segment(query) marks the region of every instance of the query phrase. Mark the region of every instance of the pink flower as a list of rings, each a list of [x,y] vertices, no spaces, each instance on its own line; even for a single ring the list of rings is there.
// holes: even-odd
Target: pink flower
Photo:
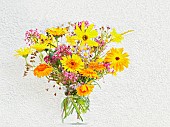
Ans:
[[[72,53],[70,47],[63,44],[64,45],[60,45],[54,50],[56,50],[53,56],[46,56],[44,59],[45,62],[47,63],[51,63],[55,64],[57,60],[61,60],[63,56],[71,55]]]
[[[60,59],[61,60],[63,56],[71,55],[72,53],[70,47],[71,46],[67,46],[64,44],[62,45],[61,45],[56,48],[56,52],[53,54],[59,58],[57,59]]]
[[[78,27],[79,25],[80,29],[83,22],[85,23],[85,27],[88,27],[90,25],[89,21],[85,20],[87,21],[84,21],[78,22]],[[74,27],[76,30],[76,25]]]
[[[81,27],[82,23],[84,22],[86,27],[90,26],[89,25],[89,21],[85,20],[87,21],[84,21],[78,22],[78,26]]]
[[[109,72],[111,72],[112,71],[110,67],[110,63],[104,63],[104,65],[108,71]]]
[[[58,59],[58,57],[56,56],[51,56],[53,57],[47,56],[45,56],[44,61],[47,63],[51,63],[55,64],[55,63]]]
[[[31,30],[26,31],[25,35],[25,39],[23,39],[27,42],[25,43],[29,45],[29,46],[35,43],[35,41],[39,39],[40,35],[38,31],[38,29],[32,30],[34,29],[29,29]]]
[[[74,73],[69,72],[65,71],[63,71],[63,76],[64,76],[63,80],[67,82],[64,82],[64,83],[68,82],[75,83],[77,82],[78,77],[79,76]]]
[[[104,46],[105,45],[105,41],[104,40],[100,41],[99,39],[95,39],[95,40],[100,46]]]

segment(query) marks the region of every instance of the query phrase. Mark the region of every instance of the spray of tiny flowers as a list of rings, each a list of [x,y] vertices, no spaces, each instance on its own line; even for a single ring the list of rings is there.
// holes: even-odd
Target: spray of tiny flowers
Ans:
[[[121,43],[124,38],[124,35],[134,30],[129,30],[125,32],[118,33],[115,28],[105,27],[96,28],[96,26],[88,21],[80,21],[82,22],[70,23],[70,22],[64,26],[65,25],[55,27],[47,28],[44,33],[40,33],[38,29],[33,29],[26,31],[25,36],[25,41],[28,46],[16,50],[16,56],[22,56],[25,60],[25,67],[24,76],[26,76],[29,71],[33,71],[34,76],[39,78],[46,77],[49,83],[51,81],[55,82],[54,87],[63,88],[65,96],[61,104],[62,108],[62,121],[75,111],[77,114],[77,118],[83,121],[82,114],[88,112],[90,103],[89,96],[93,90],[96,85],[100,86],[97,81],[101,79],[104,75],[109,74],[116,75],[117,73],[122,71],[126,68],[128,68],[129,62],[129,57],[128,53],[124,52],[124,48],[119,48],[111,47],[104,55],[104,51],[109,48],[106,46],[110,43]],[[38,57],[39,59],[35,58]]]

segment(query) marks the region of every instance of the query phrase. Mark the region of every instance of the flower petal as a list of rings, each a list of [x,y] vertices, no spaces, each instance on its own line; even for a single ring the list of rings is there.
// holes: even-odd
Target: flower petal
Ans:
[[[94,38],[97,37],[98,33],[96,30],[94,30],[90,31],[89,33],[87,33],[90,38]]]
[[[86,31],[87,33],[91,31],[93,29],[94,25],[95,24],[90,24],[92,25],[89,25]]]
[[[87,40],[87,44],[92,47],[94,46],[98,46],[100,45],[96,42],[92,40]]]
[[[82,22],[81,29],[84,34],[85,31],[85,22]]]
[[[81,38],[83,33],[80,29],[78,25],[76,25],[76,29],[74,31],[79,38]]]

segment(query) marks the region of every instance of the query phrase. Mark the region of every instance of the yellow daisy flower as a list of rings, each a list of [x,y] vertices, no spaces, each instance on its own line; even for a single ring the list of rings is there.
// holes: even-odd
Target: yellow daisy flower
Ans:
[[[71,56],[62,57],[62,58],[61,62],[64,69],[71,72],[76,72],[82,70],[84,67],[84,62],[82,62],[81,58],[79,58],[81,57],[75,54],[74,54]]]
[[[37,43],[35,44],[31,47],[39,52],[40,52],[44,51],[47,47],[47,44],[46,43],[42,44]]]
[[[56,27],[58,28],[51,27],[53,28],[49,28],[45,31],[48,33],[54,36],[60,36],[64,35],[69,31],[67,30],[69,29],[65,28]]]
[[[127,69],[128,67],[129,62],[130,64],[129,58],[126,57],[130,56],[126,53],[123,53],[123,48],[112,48],[112,49],[108,51],[106,56],[104,60],[105,62],[109,62],[111,64],[110,66],[112,69],[113,67],[116,72],[119,71],[123,71],[125,66]]]
[[[31,48],[29,47],[24,47],[26,48],[21,48],[15,51],[18,53],[14,55],[16,56],[21,56],[25,58],[31,53]]]
[[[93,46],[99,46],[97,45],[99,44],[91,39],[97,37],[98,33],[96,30],[93,30],[94,24],[89,25],[86,30],[85,27],[85,23],[83,22],[81,26],[81,30],[78,25],[77,23],[76,28],[74,31],[76,34],[75,38],[80,41],[80,46],[85,46],[83,45],[87,44],[92,47]]]

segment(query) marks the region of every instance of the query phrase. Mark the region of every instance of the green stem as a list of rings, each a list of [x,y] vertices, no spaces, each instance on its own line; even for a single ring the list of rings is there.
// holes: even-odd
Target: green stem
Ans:
[[[79,109],[75,103],[72,97],[71,99],[72,103],[77,113],[77,119],[81,119],[82,122],[83,120],[80,114],[81,114],[80,110]]]
[[[25,58],[26,65],[28,65],[27,58]]]
[[[39,56],[41,64],[43,61],[43,55],[41,51],[40,53],[40,56]]]

